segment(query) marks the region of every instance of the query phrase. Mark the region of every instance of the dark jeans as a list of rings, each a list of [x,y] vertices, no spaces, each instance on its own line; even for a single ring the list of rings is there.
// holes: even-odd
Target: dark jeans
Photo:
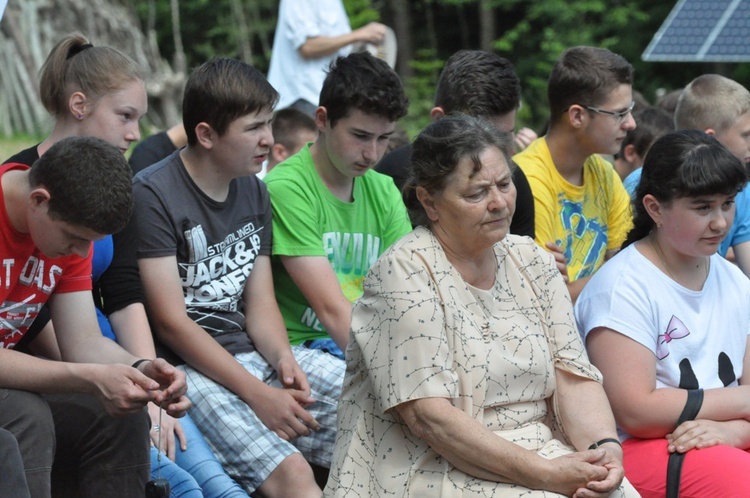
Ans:
[[[14,436],[9,432],[0,428],[0,470],[2,473],[2,478],[0,478],[0,496],[7,498],[29,498],[30,496],[24,473],[24,469],[18,445]]]
[[[121,418],[109,417],[96,398],[81,394],[40,395],[18,390],[0,389],[0,427],[10,431],[16,437],[24,464],[27,483],[32,497],[99,497],[112,496],[135,497],[144,495],[145,485],[149,478],[149,443],[148,439],[149,421],[145,412]]]

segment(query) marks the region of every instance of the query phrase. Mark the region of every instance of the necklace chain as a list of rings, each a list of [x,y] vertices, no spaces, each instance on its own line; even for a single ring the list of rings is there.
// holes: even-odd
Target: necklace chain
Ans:
[[[660,245],[652,233],[650,237],[652,247],[653,247],[662,265],[666,270],[671,279],[678,282],[672,273],[664,258],[661,250]],[[708,263],[707,259],[704,266],[705,273],[705,277],[707,280],[709,271],[708,267]]]

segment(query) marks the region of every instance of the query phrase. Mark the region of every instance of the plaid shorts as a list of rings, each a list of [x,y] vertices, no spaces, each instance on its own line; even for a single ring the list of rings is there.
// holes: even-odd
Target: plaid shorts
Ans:
[[[307,377],[315,403],[306,408],[320,425],[320,429],[307,436],[297,438],[290,442],[283,440],[264,425],[251,409],[237,395],[187,365],[181,366],[187,376],[188,394],[193,403],[190,414],[226,471],[233,478],[249,493],[254,492],[286,457],[299,452],[311,463],[326,467],[330,467],[336,432],[337,407],[344,377],[345,363],[327,353],[292,345],[292,350],[299,365]],[[258,352],[236,354],[235,358],[249,372],[270,386],[281,387],[276,371]]]

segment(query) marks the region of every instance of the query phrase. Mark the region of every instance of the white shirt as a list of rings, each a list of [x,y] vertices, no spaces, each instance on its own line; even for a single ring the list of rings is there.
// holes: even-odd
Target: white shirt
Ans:
[[[710,271],[702,290],[696,291],[685,288],[667,276],[638,251],[634,245],[630,245],[601,267],[587,284],[576,303],[575,314],[579,329],[584,338],[595,328],[604,327],[614,330],[636,341],[652,351],[656,359],[656,388],[679,387],[692,372],[700,388],[707,389],[723,387],[729,378],[733,380],[727,385],[737,385],[736,380],[742,376],[747,337],[750,330],[750,280],[736,267],[717,254],[710,257]],[[723,352],[731,364],[731,370],[727,361],[718,359]]]
[[[602,266],[586,285],[575,305],[575,315],[579,330],[584,338],[596,327],[605,327],[618,332],[646,347],[654,354],[656,363],[656,388],[696,388],[710,389],[737,385],[737,381],[743,374],[743,364],[750,325],[750,280],[736,267],[717,254],[710,257],[710,270],[702,290],[696,291],[685,288],[667,276],[636,249],[635,245],[630,245]],[[625,439],[629,436],[618,427],[621,438]],[[620,361],[627,362],[628,358],[623,357]]]
[[[337,52],[324,57],[313,59],[305,59],[298,51],[308,38],[320,36],[327,37],[335,37],[351,32],[349,20],[341,0],[281,0],[268,77],[269,82],[281,94],[277,108],[281,109],[289,106],[299,99],[303,99],[317,106],[328,66],[336,57],[348,55],[351,50],[350,46],[344,47]]]

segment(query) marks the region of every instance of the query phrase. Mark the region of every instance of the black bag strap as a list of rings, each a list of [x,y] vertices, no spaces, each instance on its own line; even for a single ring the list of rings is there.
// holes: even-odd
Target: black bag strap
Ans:
[[[679,494],[682,466],[685,455],[684,453],[673,452],[669,456],[667,470],[666,493],[666,498],[678,498]],[[695,419],[701,408],[703,400],[704,394],[702,389],[695,389],[693,390],[688,390],[687,400],[684,408],[678,420],[677,425],[678,426],[687,421]]]

